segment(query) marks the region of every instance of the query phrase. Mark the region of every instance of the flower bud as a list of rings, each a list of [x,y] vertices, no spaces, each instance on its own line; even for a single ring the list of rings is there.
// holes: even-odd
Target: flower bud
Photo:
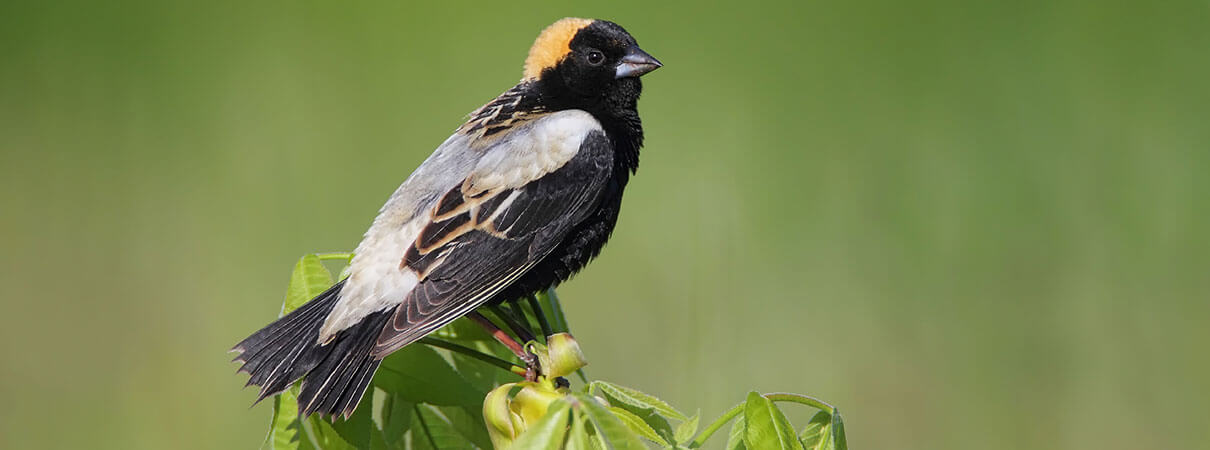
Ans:
[[[549,366],[543,367],[545,375],[552,378],[566,376],[587,365],[587,361],[576,340],[569,333],[557,333],[547,337],[548,356],[545,362]]]
[[[564,395],[555,390],[553,384],[549,382],[523,382],[517,384],[523,387],[513,398],[509,409],[515,414],[519,415],[526,425],[535,423],[545,415],[550,404]]]
[[[507,448],[512,442],[523,430],[523,424],[518,416],[510,410],[509,392],[516,387],[517,383],[508,383],[500,386],[489,392],[484,401],[483,412],[489,435],[495,448]]]

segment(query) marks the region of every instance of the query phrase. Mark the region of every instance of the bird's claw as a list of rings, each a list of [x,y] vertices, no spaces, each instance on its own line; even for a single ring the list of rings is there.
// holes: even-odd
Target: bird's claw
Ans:
[[[528,349],[526,349],[525,353],[521,356],[521,360],[525,363],[526,368],[525,379],[531,382],[536,381],[541,375],[541,367],[539,359],[535,353]]]

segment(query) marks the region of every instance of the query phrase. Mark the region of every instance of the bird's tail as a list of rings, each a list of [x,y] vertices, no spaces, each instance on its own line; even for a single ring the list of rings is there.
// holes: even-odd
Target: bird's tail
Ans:
[[[297,309],[249,336],[231,350],[241,354],[233,360],[242,363],[240,370],[250,375],[247,385],[256,385],[261,387],[257,401],[282,392],[299,379],[303,380],[298,400],[300,417],[305,417],[315,412],[333,418],[341,414],[347,419],[357,406],[380,362],[370,354],[375,341],[391,314],[390,310],[373,313],[357,324],[339,333],[330,341],[324,344],[318,342],[319,331],[338,299],[343,280]]]

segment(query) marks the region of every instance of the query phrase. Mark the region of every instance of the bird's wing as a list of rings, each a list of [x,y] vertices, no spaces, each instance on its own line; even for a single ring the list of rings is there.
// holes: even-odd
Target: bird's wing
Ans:
[[[564,234],[593,203],[612,164],[612,151],[598,121],[584,111],[568,110],[534,115],[512,124],[508,130],[487,134],[481,129],[459,131],[444,143],[391,196],[357,248],[342,295],[326,319],[318,340],[323,343],[375,312],[402,306],[401,311],[411,308],[417,323],[439,322],[433,329],[450,320],[434,316],[456,306],[480,303],[521,274],[550,250],[547,239]]]
[[[593,131],[586,136],[565,163],[555,166],[553,159],[535,158],[535,164],[518,166],[515,158],[493,160],[486,156],[463,183],[446,193],[432,209],[431,218],[403,257],[402,266],[417,273],[419,281],[403,302],[396,307],[393,318],[382,331],[375,346],[374,356],[382,357],[416,340],[485,303],[548,255],[561,241],[568,231],[593,210],[607,181],[612,164],[612,152],[603,131]]]

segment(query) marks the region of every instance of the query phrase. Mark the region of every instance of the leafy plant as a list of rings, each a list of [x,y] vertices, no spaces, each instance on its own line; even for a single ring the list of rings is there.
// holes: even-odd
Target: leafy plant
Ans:
[[[803,395],[749,393],[745,400],[699,431],[699,415],[688,416],[661,399],[634,389],[599,380],[589,381],[583,374],[584,357],[570,333],[556,294],[551,290],[526,300],[529,307],[502,308],[496,312],[539,325],[546,341],[525,344],[540,359],[547,375],[532,382],[522,380],[525,369],[509,361],[513,355],[476,326],[462,319],[387,357],[374,377],[371,389],[350,419],[330,422],[314,415],[302,421],[298,416],[297,385],[274,398],[273,418],[263,447],[277,450],[314,449],[413,449],[418,450],[488,448],[542,449],[697,449],[728,423],[734,421],[726,445],[727,449],[843,450],[847,448],[842,417],[833,406]],[[281,313],[286,314],[331,286],[334,280],[324,261],[349,262],[350,254],[307,254],[296,264]],[[819,410],[804,428],[797,431],[776,405],[781,402],[799,403]],[[561,376],[577,373],[583,386],[573,391]]]

